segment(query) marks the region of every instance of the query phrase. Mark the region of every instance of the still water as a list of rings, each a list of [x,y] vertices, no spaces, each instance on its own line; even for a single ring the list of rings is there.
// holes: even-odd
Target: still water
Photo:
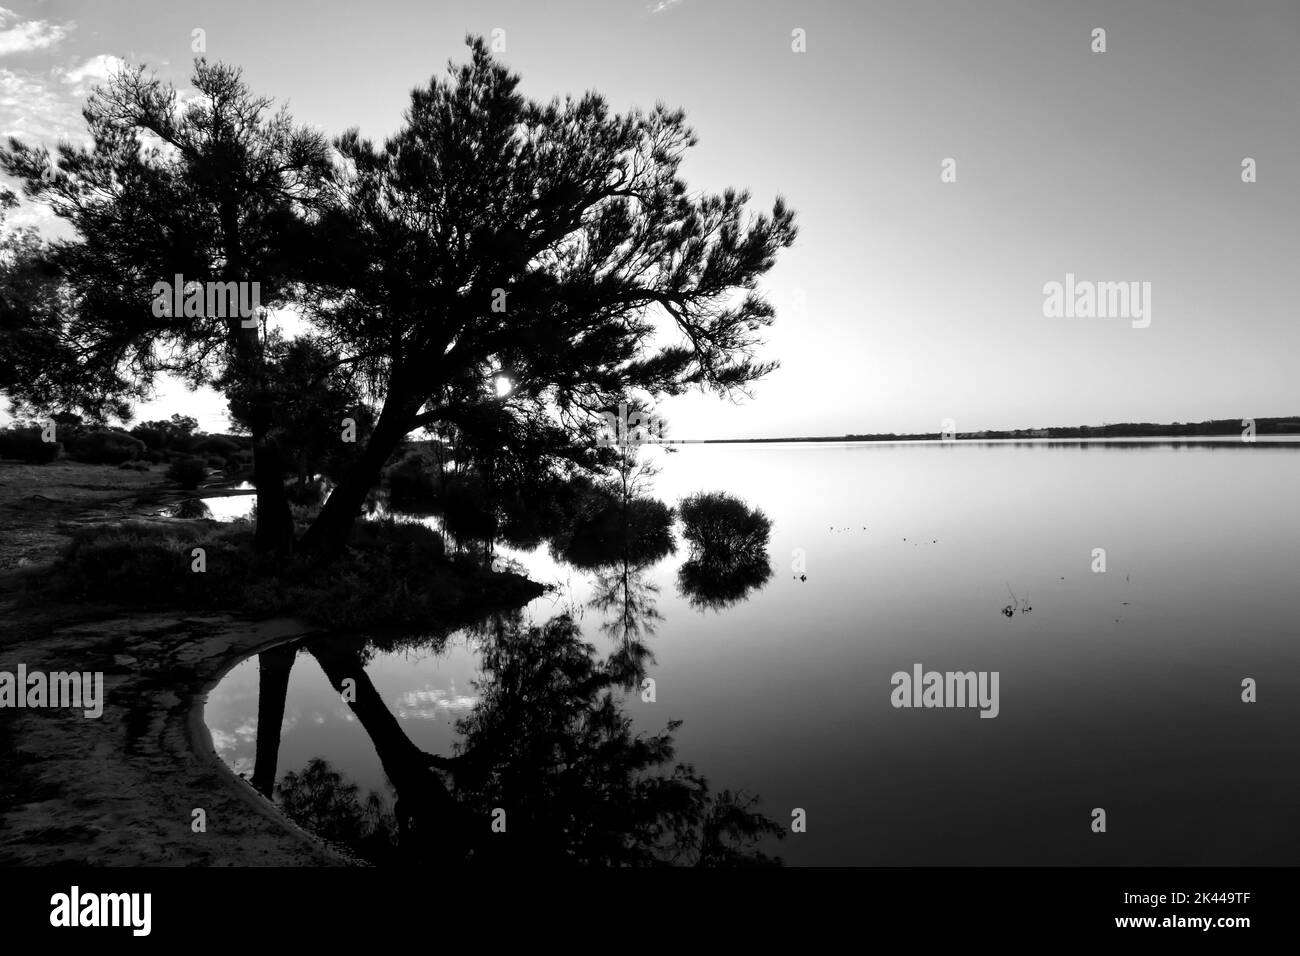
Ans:
[[[604,575],[559,564],[546,550],[512,554],[535,580],[556,588],[523,609],[526,623],[572,612],[585,640],[608,655],[631,624],[652,653],[653,703],[635,688],[615,694],[638,731],[652,734],[677,719],[675,759],[692,764],[713,786],[760,796],[762,812],[787,827],[802,809],[807,830],[762,845],[790,865],[1057,864],[1079,865],[1300,864],[1300,631],[1293,608],[1300,577],[1300,444],[962,443],[697,445],[657,458],[653,495],[670,504],[695,491],[727,490],[763,510],[774,521],[767,555],[773,574],[729,606],[700,606],[678,584],[687,546],[635,573]],[[461,719],[480,702],[480,638],[457,633],[441,648],[374,653],[364,670],[410,742],[428,754],[452,755]],[[392,797],[375,745],[310,654],[293,661],[284,713],[276,779],[320,756],[365,791]],[[238,664],[210,695],[205,716],[219,754],[236,773],[252,774],[257,732],[258,660]],[[998,672],[998,714],[989,720],[971,708],[894,708],[892,674],[922,670]],[[1257,681],[1257,703],[1242,702],[1244,679]],[[1106,810],[1106,832],[1093,832],[1094,808]]]

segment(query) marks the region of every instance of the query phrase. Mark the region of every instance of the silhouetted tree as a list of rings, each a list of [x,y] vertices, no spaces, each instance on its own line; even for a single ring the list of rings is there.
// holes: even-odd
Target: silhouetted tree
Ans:
[[[195,384],[212,381],[240,405],[253,437],[259,547],[285,549],[293,545],[265,333],[254,323],[153,314],[153,283],[166,280],[260,282],[263,305],[302,304],[324,347],[378,409],[373,431],[301,542],[324,561],[339,555],[382,469],[408,434],[423,427],[468,424],[493,408],[532,421],[550,420],[571,434],[570,446],[594,445],[597,414],[630,395],[663,396],[698,386],[724,395],[743,390],[775,366],[754,356],[774,312],[756,286],[795,237],[793,214],[779,197],[767,215],[751,215],[747,193],[691,194],[677,172],[695,138],[681,112],[663,107],[616,116],[597,93],[539,104],[518,93],[518,78],[494,60],[482,40],[470,40],[470,62],[414,91],[402,130],[378,147],[352,130],[337,140],[338,166],[331,166],[326,142],[249,92],[236,68],[197,61],[193,81],[197,96],[180,109],[175,90],[137,68],[125,70],[92,96],[84,112],[95,144],[88,150],[61,143],[54,176],[46,153],[11,139],[0,165],[74,227],[78,238],[54,248],[70,297],[51,335],[77,360],[29,370],[17,390],[30,403],[95,410],[144,398],[159,372],[176,372]]]
[[[795,235],[792,214],[778,198],[770,215],[746,216],[746,193],[692,196],[677,174],[684,153],[695,141],[680,112],[661,108],[614,116],[600,95],[535,104],[518,93],[518,78],[493,59],[482,40],[471,40],[471,62],[413,92],[404,128],[379,147],[352,131],[336,142],[347,166],[341,200],[328,220],[336,262],[320,276],[313,315],[333,349],[353,361],[383,404],[373,434],[356,466],[330,497],[303,543],[326,558],[343,547],[354,519],[397,443],[414,428],[459,420],[474,408],[493,404],[516,411],[543,407],[586,441],[595,436],[594,416],[633,391],[671,395],[697,385],[725,394],[745,387],[773,366],[754,358],[760,332],[774,314],[755,286]],[[681,341],[658,340],[657,317],[669,319]],[[496,394],[499,376],[513,383],[508,396]]]
[[[74,228],[77,239],[54,243],[55,258],[66,281],[69,307],[50,317],[41,332],[61,344],[62,361],[25,369],[13,392],[29,404],[122,414],[128,403],[147,397],[158,373],[173,372],[196,385],[212,381],[242,403],[253,440],[259,547],[285,550],[292,545],[292,523],[282,484],[283,469],[272,418],[273,401],[260,322],[232,314],[225,318],[155,313],[155,284],[183,275],[185,282],[259,283],[261,305],[280,306],[292,300],[310,234],[306,214],[317,205],[330,168],[326,141],[314,131],[294,126],[285,110],[270,114],[271,101],[251,94],[236,68],[197,60],[192,79],[195,95],[181,106],[175,89],[137,67],[124,69],[92,95],[83,112],[94,141],[89,149],[61,143],[55,170],[46,151],[13,140],[0,153],[0,167],[23,181],[26,194],[44,201]]]

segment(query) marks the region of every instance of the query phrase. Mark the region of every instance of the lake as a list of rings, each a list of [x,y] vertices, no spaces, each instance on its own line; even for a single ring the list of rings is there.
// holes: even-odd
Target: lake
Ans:
[[[544,546],[533,553],[501,552],[556,589],[525,607],[524,620],[540,624],[567,610],[602,656],[614,652],[626,624],[643,627],[655,700],[632,688],[617,695],[637,730],[652,733],[676,719],[676,759],[692,764],[713,786],[758,795],[763,812],[786,827],[802,809],[807,830],[763,845],[790,865],[1247,865],[1300,863],[1300,788],[1296,736],[1300,721],[1300,649],[1294,612],[1300,566],[1300,444],[1285,442],[963,442],[685,445],[675,454],[647,451],[661,467],[651,494],[670,504],[696,490],[725,490],[760,508],[774,521],[768,551],[772,576],[726,607],[702,605],[678,585],[687,546],[636,573],[599,575],[556,562]],[[481,637],[462,632],[439,648],[376,652],[364,670],[410,741],[430,754],[450,755],[460,736],[455,723],[477,705]],[[289,674],[277,776],[321,756],[363,790],[391,795],[374,743],[311,656],[303,652]],[[255,755],[259,663],[255,657],[238,664],[209,695],[205,717],[218,752],[236,773],[251,773]],[[998,673],[998,715],[988,720],[974,707],[894,707],[892,675],[924,670]],[[1257,702],[1242,701],[1246,678],[1256,681]],[[1105,809],[1105,832],[1094,832],[1094,808]]]

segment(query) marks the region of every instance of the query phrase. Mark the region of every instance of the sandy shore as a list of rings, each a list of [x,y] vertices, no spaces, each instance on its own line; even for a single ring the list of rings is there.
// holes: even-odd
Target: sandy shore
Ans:
[[[232,775],[216,756],[201,712],[207,691],[241,658],[267,646],[308,633],[309,628],[292,621],[242,622],[226,617],[186,617],[148,615],[63,627],[38,640],[5,645],[0,652],[0,669],[10,670],[21,661],[31,671],[87,670],[104,672],[105,704],[102,716],[93,720],[74,710],[13,710],[6,713],[3,732],[8,765],[0,839],[0,863],[14,865],[86,864],[136,866],[181,865],[339,865],[348,862],[292,824],[243,781]],[[193,810],[205,811],[207,832],[192,832]]]

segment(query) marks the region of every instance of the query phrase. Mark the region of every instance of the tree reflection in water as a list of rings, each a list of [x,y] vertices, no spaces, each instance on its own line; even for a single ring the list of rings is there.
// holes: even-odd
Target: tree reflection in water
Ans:
[[[784,829],[758,811],[756,797],[727,790],[715,792],[690,764],[674,763],[676,720],[656,734],[636,733],[616,691],[627,675],[616,654],[603,661],[567,614],[540,625],[524,626],[518,617],[497,619],[484,641],[478,704],[456,725],[462,739],[451,756],[429,755],[411,742],[364,672],[362,646],[335,638],[317,638],[306,644],[337,691],[355,687],[352,708],[373,743],[397,797],[391,815],[374,799],[363,803],[355,787],[320,760],[282,780],[277,793],[286,812],[303,825],[379,863],[457,862],[496,865],[675,865],[726,866],[780,863],[759,848],[767,839],[784,837]],[[506,832],[492,832],[493,813],[505,810]]]
[[[602,613],[601,632],[613,639],[614,650],[603,660],[568,613],[541,625],[525,626],[519,613],[497,616],[469,631],[482,642],[478,703],[455,727],[462,738],[450,755],[427,754],[412,742],[363,669],[373,644],[334,636],[311,639],[305,646],[349,705],[372,741],[396,798],[390,813],[377,793],[363,801],[356,787],[318,758],[299,773],[286,774],[276,791],[286,813],[306,827],[380,864],[451,862],[496,865],[732,866],[780,863],[761,849],[786,831],[757,810],[757,797],[725,789],[716,793],[691,765],[675,762],[675,720],[657,734],[636,733],[618,692],[636,689],[653,660],[648,641],[663,618],[657,607],[658,589],[646,571],[674,550],[671,508],[649,498],[590,507],[551,546],[556,557],[594,574],[590,607]],[[720,609],[745,598],[771,576],[766,547],[770,521],[727,496],[694,496],[682,513],[693,552],[678,573],[678,586],[694,607]],[[255,782],[264,793],[274,775],[279,723],[292,655],[264,654],[260,728]],[[492,823],[504,811],[505,831],[495,833]],[[417,640],[440,646],[445,633]]]

